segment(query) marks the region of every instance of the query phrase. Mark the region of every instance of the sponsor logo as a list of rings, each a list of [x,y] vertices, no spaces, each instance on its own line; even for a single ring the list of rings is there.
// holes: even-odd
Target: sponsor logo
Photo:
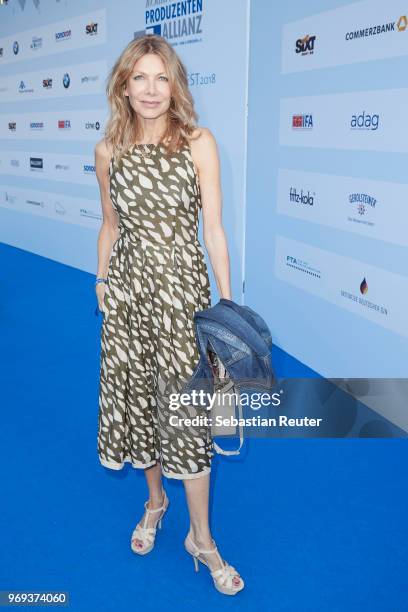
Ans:
[[[85,129],[89,129],[98,131],[100,128],[100,123],[99,121],[93,122],[89,122],[88,120],[85,125]]]
[[[66,214],[66,210],[64,206],[58,201],[55,201],[54,204],[54,210],[57,215],[61,215],[62,216]]]
[[[312,129],[313,127],[313,116],[310,114],[303,114],[301,115],[293,115],[292,118],[292,128],[295,129]]]
[[[58,120],[58,129],[71,129],[71,121],[69,120]]]
[[[356,294],[346,290],[342,289],[340,291],[341,296],[356,303],[360,304],[362,307],[371,309],[383,315],[388,316],[388,309],[386,306],[377,304],[361,296],[368,294],[369,289],[368,284],[365,277],[364,277],[360,284],[359,289],[361,295]]]
[[[84,164],[83,167],[83,172],[86,174],[95,174],[95,166],[90,164]]]
[[[80,208],[80,216],[88,218],[101,220],[102,216],[100,212],[92,210],[93,209]]]
[[[86,34],[91,35],[96,35],[98,32],[98,23],[91,23],[86,25],[85,30]]]
[[[85,83],[92,82],[99,80],[99,75],[86,75],[82,77],[81,78],[81,83]]]
[[[59,164],[55,164],[55,170],[58,171],[68,171],[70,167],[70,166],[65,164],[61,164],[57,163]]]
[[[11,131],[16,131],[16,122],[9,122],[8,125],[8,129]]]
[[[11,159],[10,161],[10,165],[13,167],[20,167],[20,160],[16,159]]]
[[[13,195],[6,191],[5,194],[5,201],[10,203],[11,204],[15,204],[17,200],[17,197],[14,195]]]
[[[405,15],[400,17],[397,23],[397,28],[399,32],[405,31],[408,25],[407,15],[406,17]]]
[[[24,81],[20,81],[19,87],[18,88],[18,92],[21,93],[33,93],[33,88],[28,88],[25,83]]]
[[[43,130],[44,128],[44,122],[30,122],[30,130]]]
[[[71,30],[68,30],[64,31],[55,33],[55,41],[58,42],[70,39],[72,34]]]
[[[304,192],[302,188],[299,193],[295,187],[290,188],[289,196],[290,202],[304,205],[313,206],[314,202],[315,193],[311,194],[310,191]]]
[[[14,41],[13,46],[13,52],[16,56],[18,54],[19,50],[19,45],[18,41]]]
[[[146,0],[145,19],[145,33],[158,35],[172,41],[172,45],[197,43],[202,41],[203,0],[194,0],[182,3],[176,2],[172,2],[164,6],[157,6],[157,0]],[[135,38],[140,34],[135,33]]]
[[[4,49],[3,47],[0,47],[0,58],[3,57]]]
[[[46,78],[48,79],[43,79],[43,87],[47,89],[48,89],[52,88],[52,84],[53,80],[52,78]]]
[[[356,130],[369,130],[374,131],[378,129],[379,125],[379,114],[370,114],[365,111],[358,115],[352,115],[351,119],[350,124],[351,129]]]
[[[43,208],[45,206],[43,201],[37,201],[29,199],[27,199],[26,198],[25,203],[29,205],[36,206]]]
[[[68,73],[65,73],[63,77],[63,84],[64,88],[68,88],[70,84],[70,77]]]
[[[288,255],[286,258],[286,265],[291,268],[301,271],[301,272],[314,277],[321,278],[321,271],[313,267],[307,262],[299,258]]]
[[[42,47],[43,39],[40,37],[33,36],[32,39],[32,41],[30,45],[30,48],[35,51],[36,50]]]
[[[375,208],[377,201],[374,197],[367,194],[361,193],[351,193],[348,198],[349,203],[350,203],[355,207],[357,212],[359,216],[357,217],[348,216],[348,221],[362,224],[370,226],[374,226],[374,222],[364,218],[365,219],[361,218],[366,215],[367,211],[372,210]]]
[[[314,48],[316,39],[315,35],[311,36],[306,34],[303,39],[298,39],[296,42],[295,52],[298,54],[305,55],[314,54]]]
[[[31,157],[30,158],[30,169],[33,170],[43,170],[43,158]]]
[[[407,29],[408,21],[406,15],[401,15],[397,21],[393,21],[386,23],[369,27],[361,28],[356,30],[350,31],[345,34],[345,39],[348,41],[356,39],[367,38],[374,36],[385,34],[392,32],[402,32]]]

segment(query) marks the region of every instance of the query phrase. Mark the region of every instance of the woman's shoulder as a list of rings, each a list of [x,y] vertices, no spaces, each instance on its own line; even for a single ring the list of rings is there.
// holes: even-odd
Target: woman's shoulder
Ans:
[[[95,144],[95,155],[100,158],[106,161],[109,161],[112,155],[112,148],[107,142],[105,138],[103,138]]]
[[[191,135],[190,145],[190,149],[197,166],[203,165],[207,159],[211,159],[212,157],[217,155],[217,145],[215,137],[209,128],[205,127],[196,127]]]
[[[211,131],[208,127],[198,126],[192,131],[191,137],[191,142],[197,143],[200,146],[205,146],[211,143],[215,143],[215,138]]]

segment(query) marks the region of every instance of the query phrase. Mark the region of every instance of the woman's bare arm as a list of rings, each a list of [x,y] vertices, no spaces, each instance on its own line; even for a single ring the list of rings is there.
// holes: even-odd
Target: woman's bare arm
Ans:
[[[98,238],[97,245],[98,259],[97,276],[105,278],[108,272],[109,262],[112,248],[114,243],[118,237],[118,216],[112,205],[109,192],[109,173],[110,153],[104,139],[96,144],[95,149],[95,167],[100,193],[103,218]]]
[[[230,264],[227,241],[222,222],[222,195],[220,179],[220,164],[216,140],[208,128],[199,128],[201,133],[200,137],[191,141],[191,153],[198,172],[201,194],[203,221],[203,238],[212,266],[220,298],[232,299],[231,295],[230,274]]]

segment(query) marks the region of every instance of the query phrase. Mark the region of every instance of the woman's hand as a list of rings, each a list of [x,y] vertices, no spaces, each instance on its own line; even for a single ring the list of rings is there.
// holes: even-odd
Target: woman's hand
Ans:
[[[96,295],[98,303],[99,310],[105,314],[104,299],[106,288],[106,284],[101,282],[102,283],[97,283],[95,287]]]

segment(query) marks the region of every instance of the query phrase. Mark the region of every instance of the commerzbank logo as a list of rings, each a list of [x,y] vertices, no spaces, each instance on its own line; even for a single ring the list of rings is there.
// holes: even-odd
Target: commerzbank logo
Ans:
[[[406,15],[402,15],[394,21],[390,21],[386,23],[378,24],[371,24],[364,27],[360,27],[349,31],[344,35],[347,42],[355,39],[368,38],[375,36],[380,36],[384,34],[403,32],[407,30],[408,24],[408,19]]]
[[[175,47],[179,44],[188,44],[202,42],[203,31],[202,27],[203,13],[203,0],[192,0],[182,3],[169,0],[161,2],[159,7],[157,0],[145,0],[145,30],[143,34],[153,34],[161,36],[170,41]],[[134,36],[136,38],[143,33],[136,32]]]

